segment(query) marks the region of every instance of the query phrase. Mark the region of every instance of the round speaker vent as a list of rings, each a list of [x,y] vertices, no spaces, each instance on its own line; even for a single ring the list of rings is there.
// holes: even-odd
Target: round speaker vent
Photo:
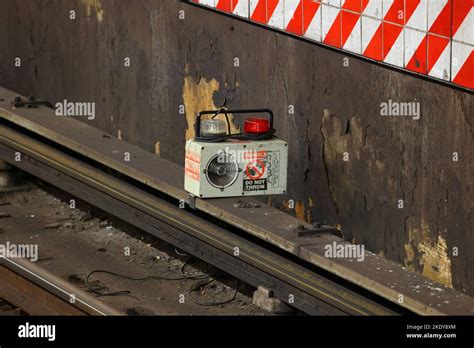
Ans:
[[[208,163],[206,170],[206,175],[207,179],[212,186],[222,189],[231,185],[237,179],[238,173],[238,165],[233,156],[229,154],[225,153],[220,153],[212,158]]]

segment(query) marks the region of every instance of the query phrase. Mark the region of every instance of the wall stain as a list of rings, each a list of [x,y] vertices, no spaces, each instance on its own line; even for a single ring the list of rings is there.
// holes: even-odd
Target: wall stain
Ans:
[[[405,243],[407,244],[404,244],[405,253],[404,264],[407,268],[408,269],[412,271],[415,271],[415,268],[413,263],[415,259],[415,251],[410,243]]]
[[[305,216],[305,207],[304,202],[300,201],[296,201],[295,204],[295,215],[298,219],[306,221]]]
[[[196,81],[191,75],[185,75],[182,95],[184,103],[187,126],[185,136],[186,141],[195,137],[195,132],[194,127],[196,119],[196,116],[199,111],[220,109],[215,104],[213,98],[214,93],[218,91],[220,86],[219,82],[215,78],[208,79],[201,77]],[[233,114],[228,114],[231,125],[231,132],[238,132],[238,128],[233,123]],[[185,72],[189,71],[189,66],[186,64]],[[209,117],[203,117],[204,119]]]
[[[343,202],[343,198],[349,194],[353,197],[358,186],[354,181],[354,176],[348,176],[334,175],[342,170],[345,172],[351,172],[356,164],[360,159],[364,141],[362,121],[355,116],[344,122],[343,118],[333,114],[327,109],[325,109],[321,121],[320,131],[323,139],[322,154],[322,158],[326,172],[328,188],[336,209],[336,213],[339,215],[340,209],[339,202]],[[345,160],[345,153],[349,157]]]
[[[82,3],[85,4],[86,8],[86,14],[87,18],[92,16],[92,11],[95,11],[96,18],[99,23],[103,21],[104,14],[104,10],[102,5],[100,1],[98,0],[82,0]]]
[[[308,202],[306,214],[306,220],[308,223],[312,223],[312,209],[314,205],[313,201],[311,197],[308,197]]]
[[[123,139],[153,152],[158,139],[162,145],[161,156],[181,165],[184,159],[184,136],[187,118],[176,114],[183,101],[185,75],[190,75],[188,97],[198,98],[195,85],[210,85],[213,78],[220,83],[219,91],[206,95],[208,106],[244,107],[267,106],[278,115],[288,115],[288,103],[297,106],[294,118],[276,117],[279,137],[289,142],[291,176],[287,196],[276,197],[270,202],[280,208],[282,199],[292,197],[305,203],[304,218],[309,207],[308,196],[313,198],[312,218],[334,224],[344,232],[345,237],[363,242],[370,251],[384,250],[386,258],[410,264],[420,274],[430,261],[431,249],[441,247],[438,238],[439,231],[448,244],[454,287],[474,297],[474,237],[472,233],[474,204],[472,199],[474,132],[472,117],[473,97],[467,93],[359,60],[352,61],[350,74],[340,71],[340,53],[294,40],[233,19],[206,11],[191,11],[175,1],[144,0],[138,7],[134,1],[110,0],[78,0],[83,17],[89,11],[88,23],[103,28],[93,35],[86,27],[74,25],[64,14],[69,8],[60,1],[50,1],[47,6],[38,1],[1,0],[6,9],[0,16],[7,29],[0,33],[0,51],[23,52],[32,69],[16,69],[10,62],[9,55],[0,55],[0,84],[25,95],[36,95],[48,100],[89,99],[99,102],[103,113],[116,115],[113,120],[99,117],[93,125],[115,136],[121,127]],[[423,106],[422,120],[416,122],[403,118],[380,118],[379,104],[388,100],[409,101],[415,97]],[[117,69],[117,52],[134,51],[139,62],[133,70]],[[50,32],[48,25],[52,17],[61,19],[67,30]],[[421,219],[430,225],[431,233],[422,236]],[[452,246],[460,246],[463,257],[451,257]],[[9,32],[16,32],[24,41],[7,40]],[[186,8],[186,20],[177,20],[178,9]],[[245,62],[237,70],[232,61],[237,55]],[[396,201],[402,197],[406,203],[404,210],[396,208]],[[342,162],[341,148],[349,153],[349,162]],[[419,237],[409,236],[410,227],[418,229]],[[460,161],[452,162],[453,151],[459,152]],[[222,30],[231,24],[236,31]],[[190,112],[192,120],[200,107]],[[39,72],[37,80],[34,74],[35,65]],[[64,76],[76,82],[69,85]],[[19,18],[11,13],[24,13]],[[439,250],[435,255],[443,261]],[[296,137],[294,121],[299,131]],[[364,140],[359,140],[360,129]]]
[[[160,157],[160,141],[157,141],[155,144],[155,155],[158,157]]]
[[[438,236],[436,244],[426,240],[419,243],[417,247],[419,252],[421,253],[420,264],[423,265],[423,269],[422,273],[423,275],[448,287],[453,287],[452,280],[451,261],[447,252],[447,244],[446,239],[442,238],[442,236]]]
[[[408,269],[416,270],[415,263],[415,259],[422,268],[421,272],[423,276],[438,282],[448,287],[453,287],[452,280],[452,276],[451,261],[448,254],[447,240],[440,235],[437,236],[436,241],[432,241],[429,225],[422,219],[420,228],[409,228],[409,243],[404,245],[406,255],[404,261]]]

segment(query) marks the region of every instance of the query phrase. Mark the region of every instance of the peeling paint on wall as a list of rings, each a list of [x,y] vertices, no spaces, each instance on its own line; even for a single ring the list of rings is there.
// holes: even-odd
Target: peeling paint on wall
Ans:
[[[275,117],[279,136],[289,142],[290,179],[287,196],[275,196],[270,202],[279,208],[289,198],[304,202],[302,218],[319,219],[336,226],[347,239],[365,243],[366,249],[375,252],[383,251],[388,259],[409,263],[416,272],[423,272],[425,266],[419,262],[432,249],[437,249],[440,230],[450,249],[453,287],[474,296],[474,235],[471,230],[474,223],[472,192],[474,180],[472,109],[473,96],[444,86],[424,81],[369,63],[352,60],[350,70],[340,68],[341,54],[296,41],[288,46],[288,38],[229,18],[202,11],[186,11],[186,20],[177,20],[178,10],[186,7],[176,1],[144,0],[140,7],[133,1],[111,0],[77,0],[75,8],[89,19],[62,31],[46,31],[51,18],[63,18],[70,6],[61,1],[51,1],[48,7],[37,1],[2,0],[3,11],[0,16],[7,29],[0,33],[0,51],[33,55],[31,67],[44,72],[36,78],[31,69],[15,69],[8,55],[0,55],[0,78],[2,85],[25,95],[36,95],[48,100],[61,100],[66,96],[79,100],[95,97],[104,115],[116,115],[112,118],[96,118],[94,126],[117,136],[117,129],[121,127],[123,139],[153,152],[160,139],[160,155],[182,166],[184,159],[184,132],[192,137],[195,114],[199,109],[221,107],[269,107],[278,115],[288,115],[288,104],[294,105],[297,111],[288,118]],[[380,117],[380,103],[390,100],[409,101],[415,99],[422,104],[423,116],[419,121],[397,117]],[[138,63],[133,70],[119,69],[121,52],[135,52],[133,59]],[[20,42],[8,40],[8,33],[18,29],[18,36],[31,38]],[[186,104],[186,117],[176,115],[184,100]],[[451,257],[451,249],[459,246],[462,257]],[[235,68],[233,58],[239,56],[245,63]],[[404,209],[397,209],[398,199],[404,199]],[[453,162],[453,151],[459,152],[459,161]],[[65,75],[76,82],[72,85],[63,79]],[[349,162],[342,161],[345,150],[349,155]],[[24,16],[11,16],[16,10]],[[101,30],[95,31],[101,19]],[[315,203],[312,209],[308,197]],[[427,223],[421,228],[422,218]]]
[[[429,241],[423,241],[418,246],[418,250],[421,254],[420,262],[423,266],[423,270],[422,274],[427,277],[444,285],[453,288],[452,282],[451,261],[449,258],[447,251],[447,244],[445,239],[440,236],[438,236],[436,244]]]
[[[212,78],[209,80],[200,76],[197,82],[191,75],[186,75],[184,79],[183,92],[182,94],[184,103],[187,125],[185,136],[186,141],[187,140],[194,138],[195,134],[194,127],[197,113],[201,111],[219,109],[219,107],[214,104],[213,98],[213,94],[219,90],[220,84],[216,79]],[[231,123],[231,132],[238,132],[238,128],[232,123],[233,115],[229,113],[229,119]],[[185,71],[189,70],[189,66],[186,66]]]
[[[327,144],[325,147],[325,155],[329,162],[337,161],[338,163],[342,160],[343,152],[349,152],[349,162],[354,155],[356,160],[360,160],[360,150],[363,146],[363,127],[359,118],[353,117],[346,121],[341,117],[336,116],[325,110],[325,111],[322,121],[321,131]]]
[[[104,10],[102,5],[100,1],[98,0],[82,0],[86,7],[86,14],[87,18],[92,16],[92,11],[94,11],[97,19],[99,23],[103,21],[104,14]]]
[[[418,264],[422,267],[421,273],[426,277],[438,282],[449,287],[453,287],[452,280],[452,276],[451,261],[449,257],[446,239],[439,234],[434,242],[432,239],[429,226],[423,219],[421,222],[421,228],[409,228],[409,243],[405,244],[405,265],[410,269],[416,269],[414,260],[418,260]]]
[[[219,82],[214,79],[207,80],[204,78],[200,78],[196,82],[192,76],[189,75],[184,77],[183,98],[187,123],[185,138],[187,140],[194,138],[195,134],[194,128],[196,117],[196,115],[199,111],[216,109],[213,100],[213,93],[219,90]]]
[[[344,200],[347,196],[354,197],[359,186],[355,181],[355,177],[352,172],[361,158],[361,153],[364,147],[364,132],[361,120],[355,116],[348,119],[332,114],[329,110],[325,109],[321,121],[321,133],[323,140],[323,149],[322,158],[327,176],[327,184],[332,199],[336,208],[336,212],[340,212],[338,204]],[[341,168],[346,175],[344,176],[340,175]]]

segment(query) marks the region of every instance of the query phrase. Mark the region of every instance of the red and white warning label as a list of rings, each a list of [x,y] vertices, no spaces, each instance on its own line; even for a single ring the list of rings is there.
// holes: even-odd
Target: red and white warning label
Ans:
[[[243,191],[258,191],[267,189],[267,177],[266,164],[264,159],[254,159],[247,163],[244,173]]]
[[[185,175],[197,181],[199,181],[200,177],[200,158],[196,153],[192,152],[186,152],[185,161]]]
[[[254,160],[256,161],[249,162],[246,166],[245,172],[248,179],[260,179],[265,173],[266,166],[264,161],[262,160]]]
[[[280,151],[254,151],[243,157],[247,160],[245,170],[244,169],[243,191],[264,191],[271,187],[278,187],[279,183],[279,171]]]

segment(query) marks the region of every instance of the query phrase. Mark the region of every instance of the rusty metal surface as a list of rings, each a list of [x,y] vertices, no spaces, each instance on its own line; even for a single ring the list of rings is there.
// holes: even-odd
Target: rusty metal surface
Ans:
[[[83,291],[74,287],[70,284],[28,261],[21,259],[12,260],[0,257],[0,295],[5,299],[19,307],[30,315],[120,315],[118,311],[107,306]]]
[[[183,162],[185,136],[192,136],[192,119],[197,110],[215,107],[269,107],[275,112],[278,135],[289,143],[289,186],[287,195],[273,199],[272,204],[307,220],[320,220],[341,225],[345,239],[365,244],[368,249],[466,293],[474,296],[474,236],[471,229],[474,224],[472,192],[474,165],[472,116],[474,100],[472,95],[352,58],[344,65],[344,55],[200,9],[189,10],[177,1],[61,0],[35,2],[4,0],[1,5],[0,20],[6,29],[0,33],[0,84],[20,92],[53,102],[63,100],[96,102],[97,116],[90,124],[178,164]],[[421,102],[422,113],[421,120],[380,117],[380,103],[390,100]],[[286,209],[289,198],[297,202],[295,211]],[[73,8],[77,13],[77,20],[70,20],[67,14]],[[20,68],[14,66],[14,57],[21,57],[23,63]],[[123,68],[124,57],[131,57],[131,67]],[[340,161],[344,151],[349,152],[350,162]],[[397,199],[404,199],[405,209],[397,209]],[[460,154],[459,162],[451,161],[454,151]],[[178,113],[181,105],[185,107],[186,115]],[[290,105],[294,106],[295,114],[287,112]],[[239,67],[235,67],[235,57],[240,59]]]
[[[0,295],[6,300],[30,315],[85,315],[85,313],[34,284],[3,266],[0,266]]]
[[[358,262],[350,262],[342,258],[327,259],[324,247],[334,241],[341,242],[341,238],[327,235],[298,238],[293,230],[301,221],[274,208],[260,204],[260,208],[253,208],[247,211],[234,207],[232,203],[242,198],[228,199],[196,200],[196,206],[206,212],[296,255],[301,258],[385,298],[396,303],[401,293],[405,299],[401,305],[418,313],[427,314],[457,313],[470,314],[474,313],[474,299],[452,289],[443,287],[441,292],[431,289],[439,285],[428,283],[425,278],[377,255],[366,251],[369,266],[360,266]],[[125,142],[116,139],[104,138],[103,133],[92,127],[80,123],[73,119],[53,117],[50,110],[40,109],[32,111],[18,110],[7,111],[8,106],[3,103],[0,107],[0,116],[55,141],[64,146],[87,157],[92,158],[109,167],[161,191],[160,182],[165,181],[160,173],[174,173],[173,177],[182,178],[182,170],[176,171],[177,167],[165,160],[156,158],[144,150],[131,146]],[[177,187],[170,183],[163,187],[163,191],[180,192],[175,198],[186,197],[181,180]],[[113,158],[111,154],[131,152],[133,161],[127,162]],[[4,141],[13,141],[13,133],[3,126],[0,129]],[[0,96],[7,96],[10,91],[0,90]],[[79,128],[82,132],[71,132],[68,130]],[[398,278],[399,284],[393,284],[393,280]],[[69,175],[82,175],[73,171]],[[136,167],[143,168],[145,172],[140,172]],[[134,195],[121,195],[126,198]],[[254,202],[246,197],[245,201]],[[444,301],[454,304],[449,306]],[[81,144],[78,148],[73,144]],[[90,174],[92,178],[98,175]],[[85,133],[88,137],[82,138]],[[395,271],[394,277],[390,274]]]

